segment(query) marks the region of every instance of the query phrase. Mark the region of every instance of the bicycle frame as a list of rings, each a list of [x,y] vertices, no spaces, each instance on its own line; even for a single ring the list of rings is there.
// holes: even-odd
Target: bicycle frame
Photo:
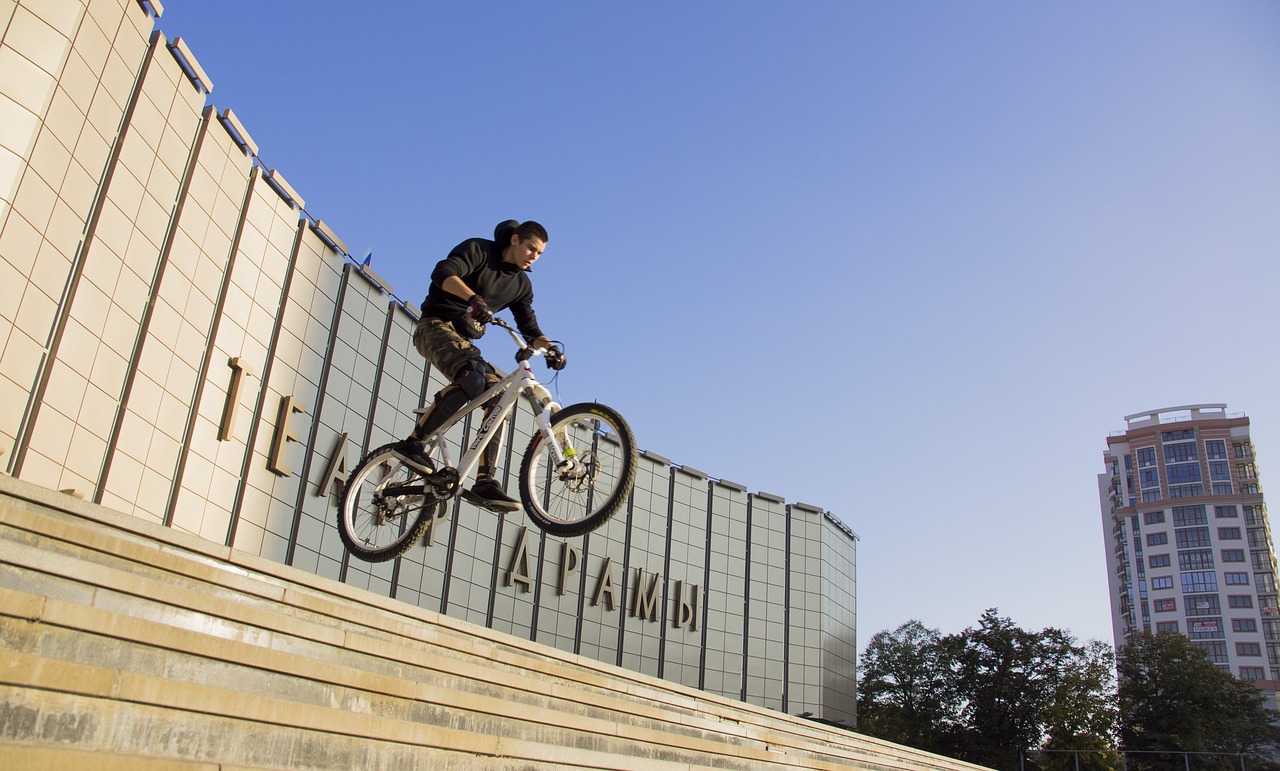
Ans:
[[[483,450],[499,431],[513,411],[518,398],[524,396],[532,406],[537,430],[544,435],[557,468],[573,457],[573,451],[562,447],[551,430],[550,415],[561,406],[549,400],[549,393],[537,380],[529,364],[530,360],[544,352],[527,345],[502,319],[495,318],[490,323],[507,331],[519,347],[517,369],[464,405],[425,441],[428,451],[436,449],[445,467],[455,467],[458,473],[458,487],[464,487],[482,458]],[[495,407],[460,457],[457,466],[453,462],[445,435],[452,427],[494,397],[497,401]],[[548,396],[548,401],[544,404],[538,396],[539,389]],[[502,439],[500,435],[497,439],[499,453],[502,446]],[[426,408],[414,411],[422,414]]]

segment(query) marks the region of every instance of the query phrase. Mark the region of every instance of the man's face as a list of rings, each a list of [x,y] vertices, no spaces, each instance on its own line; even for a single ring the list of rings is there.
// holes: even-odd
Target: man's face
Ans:
[[[545,248],[545,241],[533,236],[523,240],[513,235],[511,245],[505,250],[504,260],[524,270],[532,266],[542,254]]]

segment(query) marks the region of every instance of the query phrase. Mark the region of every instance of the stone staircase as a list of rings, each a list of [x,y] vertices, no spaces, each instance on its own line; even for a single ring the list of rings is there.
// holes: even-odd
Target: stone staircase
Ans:
[[[386,769],[630,769],[650,771],[701,769],[973,769],[969,765],[726,699],[538,645],[242,553],[11,478],[0,475],[0,768],[7,769]]]

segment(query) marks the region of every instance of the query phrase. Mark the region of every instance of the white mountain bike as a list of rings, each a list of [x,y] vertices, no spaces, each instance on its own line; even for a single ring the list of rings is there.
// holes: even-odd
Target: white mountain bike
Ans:
[[[422,536],[434,516],[443,516],[442,507],[463,490],[490,440],[499,432],[522,395],[533,409],[535,429],[520,465],[518,479],[519,497],[529,518],[545,532],[562,538],[582,535],[602,526],[625,502],[634,484],[639,459],[634,436],[626,421],[613,408],[590,402],[559,408],[533,374],[529,361],[545,352],[527,345],[501,318],[489,322],[506,330],[518,346],[516,370],[469,402],[423,442],[432,467],[424,470],[410,464],[393,443],[369,451],[352,471],[342,491],[337,517],[339,534],[348,550],[356,557],[375,563],[401,556]],[[445,435],[452,426],[494,398],[497,403],[455,465]]]

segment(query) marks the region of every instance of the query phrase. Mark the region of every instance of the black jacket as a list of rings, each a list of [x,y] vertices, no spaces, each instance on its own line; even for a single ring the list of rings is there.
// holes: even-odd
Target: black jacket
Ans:
[[[533,294],[532,285],[526,270],[502,261],[502,249],[496,241],[473,237],[455,247],[446,258],[437,264],[432,274],[429,292],[421,307],[423,316],[455,321],[467,313],[468,302],[445,291],[441,286],[448,276],[458,276],[477,294],[481,296],[494,313],[510,307],[519,332],[530,341],[542,335],[532,306]]]

